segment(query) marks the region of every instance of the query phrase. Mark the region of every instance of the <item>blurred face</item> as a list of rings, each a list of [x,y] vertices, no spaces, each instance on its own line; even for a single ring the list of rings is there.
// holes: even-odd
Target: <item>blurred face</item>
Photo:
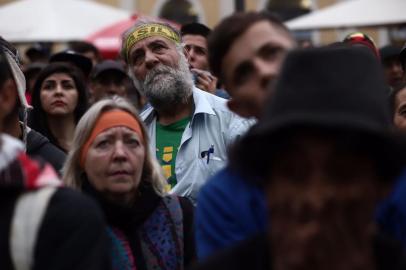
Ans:
[[[185,45],[185,49],[187,58],[190,66],[193,68],[204,70],[209,70],[208,59],[208,53],[206,39],[205,37],[198,35],[184,35],[182,38],[183,42]]]
[[[89,58],[92,62],[93,68],[96,64],[97,65],[99,59],[98,58],[98,57],[95,52],[91,51],[87,51],[87,52],[82,53],[82,55]]]
[[[106,97],[116,95],[124,97],[128,96],[127,95],[127,83],[128,78],[119,72],[115,71],[108,70],[108,71],[102,73],[98,75],[96,79],[92,83],[90,89],[93,101],[94,102]]]
[[[270,179],[266,190],[272,221],[270,226],[273,257],[276,269],[371,269],[372,255],[373,214],[377,201],[383,197],[383,185],[379,182],[373,162],[367,155],[344,149],[346,147],[337,147],[332,139],[326,139],[309,136],[298,135],[287,144],[286,149],[274,162],[270,171]]]
[[[222,69],[225,87],[232,97],[228,104],[231,110],[244,117],[259,117],[262,112],[263,108],[268,92],[267,87],[269,83],[275,79],[279,72],[282,63],[288,50],[294,47],[294,42],[288,35],[278,28],[265,21],[261,21],[254,24],[233,43],[223,60]]]
[[[48,77],[44,80],[41,86],[40,95],[41,104],[44,110],[48,115],[55,116],[62,116],[73,115],[73,114],[78,102],[78,92],[74,80],[68,75],[64,73],[55,73]]]
[[[395,58],[391,58],[391,59],[386,60],[383,65],[384,65],[384,73],[387,84],[392,87],[396,87],[398,85],[403,82],[403,78],[404,72],[403,74],[403,69],[399,60]]]
[[[397,93],[395,100],[395,104],[394,123],[395,127],[400,130],[406,132],[406,87],[405,87]]]
[[[145,154],[145,148],[138,134],[132,130],[126,127],[113,127],[99,134],[95,139],[89,148],[85,162],[85,171],[89,180],[93,187],[109,199],[128,202],[134,199],[137,189],[140,183],[144,164]]]
[[[0,89],[0,131],[4,131],[3,129],[6,124],[6,120],[7,116],[11,114],[17,103],[18,96],[17,91],[17,87],[13,79],[7,79],[3,84]]]

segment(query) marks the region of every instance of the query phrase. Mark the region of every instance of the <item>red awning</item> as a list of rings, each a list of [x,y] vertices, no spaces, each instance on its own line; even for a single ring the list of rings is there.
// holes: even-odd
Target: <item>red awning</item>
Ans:
[[[121,35],[128,29],[135,24],[136,21],[141,18],[157,20],[156,18],[154,18],[142,15],[134,14],[129,18],[115,23],[109,26],[105,27],[91,35],[86,38],[86,41],[90,42],[96,46],[100,51],[103,58],[108,59],[113,59],[117,58],[121,48]],[[179,25],[175,23],[165,20],[164,21],[169,23],[176,28],[179,29]]]

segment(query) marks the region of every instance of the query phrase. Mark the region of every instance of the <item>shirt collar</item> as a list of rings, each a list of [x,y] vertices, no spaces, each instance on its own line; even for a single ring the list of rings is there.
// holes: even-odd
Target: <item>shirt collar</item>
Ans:
[[[195,110],[194,110],[191,122],[192,122],[196,115],[201,114],[205,114],[216,115],[216,114],[212,108],[212,107],[207,99],[207,95],[210,95],[202,90],[201,90],[196,87],[193,87],[192,93],[193,97],[193,101],[195,106]],[[154,110],[152,106],[143,111],[141,115],[145,122],[148,124],[154,119],[156,115],[156,111]]]
[[[202,113],[204,114],[208,114],[215,115],[215,113],[206,97],[209,94],[195,87],[193,89],[193,98],[195,105],[195,109],[193,115],[193,117],[198,114]]]

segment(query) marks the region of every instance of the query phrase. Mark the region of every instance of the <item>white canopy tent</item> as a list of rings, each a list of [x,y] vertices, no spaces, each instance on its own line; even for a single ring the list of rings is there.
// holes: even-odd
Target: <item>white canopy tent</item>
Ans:
[[[347,0],[296,18],[287,22],[287,26],[292,30],[311,30],[332,29],[357,27],[390,25],[406,23],[406,0]]]
[[[0,35],[12,42],[58,41],[82,40],[99,29],[118,21],[123,20],[129,17],[130,13],[126,11],[105,5],[90,1],[76,0],[21,0],[0,6]]]

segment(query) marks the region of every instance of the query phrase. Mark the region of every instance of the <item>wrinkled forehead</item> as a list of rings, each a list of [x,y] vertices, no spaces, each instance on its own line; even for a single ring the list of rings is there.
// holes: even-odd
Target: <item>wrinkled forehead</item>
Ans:
[[[170,48],[172,48],[176,51],[176,47],[175,43],[163,37],[157,36],[153,36],[144,39],[136,43],[129,49],[128,54],[129,55],[130,55],[135,51],[141,49],[148,48],[156,44],[164,44]]]
[[[113,126],[115,127],[111,127],[99,133],[96,137],[97,140],[97,138],[114,136],[120,134],[121,134],[124,136],[134,136],[138,138],[139,138],[139,136],[137,132],[130,128],[125,126]]]
[[[181,41],[180,34],[170,27],[169,26],[157,23],[152,23],[150,24],[144,24],[138,27],[131,31],[123,41],[126,54],[128,55],[132,48],[134,46],[141,41],[147,39],[151,37],[161,37],[165,39],[174,43],[179,44]]]

